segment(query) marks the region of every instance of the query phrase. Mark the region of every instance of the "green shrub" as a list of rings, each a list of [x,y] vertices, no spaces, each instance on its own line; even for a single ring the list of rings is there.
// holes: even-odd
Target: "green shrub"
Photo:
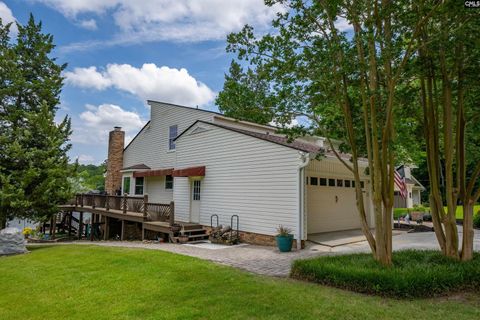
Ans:
[[[473,219],[473,223],[475,229],[476,228],[480,229],[480,211],[479,211],[474,215]]]
[[[371,254],[356,254],[321,257],[313,259],[295,261],[292,267],[291,277],[358,292],[386,296],[404,298],[437,296],[460,290],[480,290],[480,254],[475,252],[473,261],[467,262],[459,262],[446,257],[437,251],[426,251],[406,250],[393,253],[393,266],[388,268],[382,266],[372,258]]]

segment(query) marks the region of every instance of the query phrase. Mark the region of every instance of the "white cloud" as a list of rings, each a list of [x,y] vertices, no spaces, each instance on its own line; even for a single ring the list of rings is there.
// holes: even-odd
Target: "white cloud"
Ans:
[[[88,30],[95,30],[98,28],[97,25],[96,20],[92,19],[88,19],[84,20],[80,20],[78,24],[81,27]]]
[[[196,42],[200,41],[224,39],[228,33],[238,31],[246,24],[250,24],[261,30],[266,30],[277,12],[283,11],[283,7],[277,5],[272,8],[265,6],[263,0],[153,0],[147,1],[127,0],[34,0],[45,4],[60,12],[67,17],[74,20],[85,14],[101,16],[107,14],[112,16],[118,32],[111,41],[103,42],[103,44],[110,45],[165,40],[177,41],[181,42],[188,41]],[[80,49],[91,46],[102,45],[101,41],[95,41],[90,43],[74,44],[69,49]]]
[[[338,17],[334,24],[336,28],[340,31],[344,32],[345,31],[353,30],[353,26],[346,18],[342,17]]]
[[[78,87],[89,88],[93,88],[97,90],[103,90],[107,88],[112,85],[110,80],[99,72],[98,72],[96,66],[92,66],[87,68],[76,68],[71,72],[65,72],[64,76],[66,77],[66,83],[71,84]]]
[[[10,30],[11,35],[14,36],[18,33],[18,29],[16,25],[16,20],[11,10],[5,3],[0,1],[0,17],[2,20],[2,24],[6,25],[4,24],[12,23]]]
[[[66,83],[73,86],[102,90],[112,87],[132,94],[144,101],[149,99],[192,106],[199,105],[204,105],[214,100],[215,94],[208,86],[192,77],[185,68],[180,69],[170,68],[165,66],[159,67],[151,63],[149,64],[143,64],[141,68],[137,68],[127,64],[109,64],[104,71],[97,71],[96,67],[80,68],[76,68],[70,72],[65,72]]]
[[[106,145],[108,139],[108,135],[114,126],[119,126],[126,132],[126,144],[130,141],[146,123],[137,113],[125,110],[121,106],[110,104],[103,104],[98,106],[90,105],[85,106],[87,110],[78,115],[80,119],[73,119],[73,129],[72,142],[76,143],[92,145]]]
[[[78,157],[78,160],[80,164],[90,164],[95,162],[95,158],[93,156],[84,154],[80,154]]]

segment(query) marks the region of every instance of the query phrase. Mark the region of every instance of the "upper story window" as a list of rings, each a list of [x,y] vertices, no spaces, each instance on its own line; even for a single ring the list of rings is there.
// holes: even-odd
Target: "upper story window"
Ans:
[[[143,195],[144,191],[144,177],[139,177],[135,178],[135,195]]]
[[[178,127],[177,125],[173,125],[169,127],[169,150],[175,150],[175,142],[174,140],[177,136],[178,131]]]
[[[165,189],[173,189],[173,176],[169,175],[167,175],[165,179]]]

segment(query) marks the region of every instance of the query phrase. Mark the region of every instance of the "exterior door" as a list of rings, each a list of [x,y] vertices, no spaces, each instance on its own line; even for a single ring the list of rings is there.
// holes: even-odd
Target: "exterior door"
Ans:
[[[190,199],[191,203],[190,208],[190,221],[196,223],[200,223],[200,212],[201,190],[201,180],[199,179],[194,179],[192,180],[191,181],[191,195]]]

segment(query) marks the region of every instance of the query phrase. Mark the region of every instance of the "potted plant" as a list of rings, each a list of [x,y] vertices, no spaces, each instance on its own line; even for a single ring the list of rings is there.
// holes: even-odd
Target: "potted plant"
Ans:
[[[185,231],[182,225],[182,228],[180,232],[180,234],[178,238],[179,242],[182,244],[183,244],[187,243],[189,239],[188,235],[185,234]]]
[[[293,242],[293,236],[290,229],[281,225],[277,228],[277,233],[276,238],[277,246],[280,252],[287,252],[291,251],[292,246]]]

